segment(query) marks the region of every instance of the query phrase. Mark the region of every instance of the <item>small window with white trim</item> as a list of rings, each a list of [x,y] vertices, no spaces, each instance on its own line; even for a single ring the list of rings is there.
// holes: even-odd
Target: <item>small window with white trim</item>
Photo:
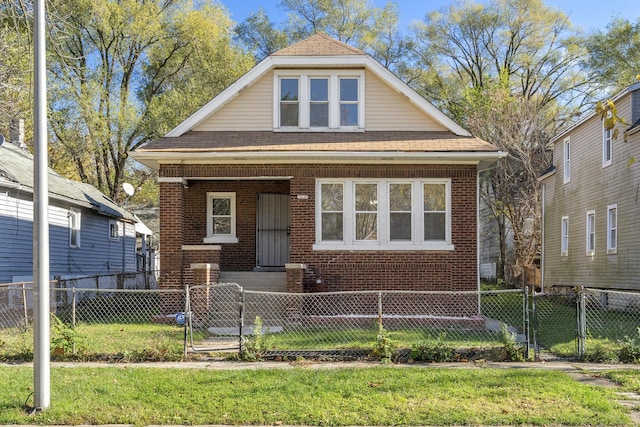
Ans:
[[[603,124],[603,131],[602,154],[602,166],[605,167],[611,165],[612,161],[612,149],[613,139],[612,137],[613,133],[613,129],[606,129]]]
[[[569,244],[569,216],[563,216],[561,220],[561,256],[568,256]]]
[[[586,255],[591,256],[595,255],[595,211],[588,211],[586,217]]]
[[[570,139],[569,137],[564,140],[563,146],[564,156],[563,167],[564,165],[564,183],[570,182],[571,174],[571,164],[570,160],[571,155],[570,144]]]
[[[111,220],[109,222],[109,236],[110,240],[117,240],[120,238],[121,234],[121,229],[119,221]]]
[[[207,235],[204,239],[204,243],[237,243],[236,230],[236,194],[232,192],[211,192],[207,194]]]
[[[81,242],[81,213],[79,210],[71,209],[68,214],[69,224],[69,243],[71,248],[80,248]]]
[[[617,204],[607,206],[607,254],[617,254],[617,238],[618,232],[617,217],[618,219],[617,210]]]

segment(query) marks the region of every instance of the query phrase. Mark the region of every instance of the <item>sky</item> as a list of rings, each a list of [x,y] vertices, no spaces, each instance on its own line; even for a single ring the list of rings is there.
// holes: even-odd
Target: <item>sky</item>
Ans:
[[[586,32],[598,30],[605,30],[606,25],[614,18],[626,18],[634,23],[640,16],[640,0],[545,0],[546,5],[559,9],[569,15],[571,21],[575,26],[580,27]],[[228,8],[231,14],[232,19],[237,22],[242,22],[251,12],[263,7],[272,21],[279,24],[286,19],[286,14],[277,6],[278,0],[217,0]],[[411,22],[415,20],[421,20],[427,12],[440,9],[450,4],[452,0],[394,0],[399,5],[402,30],[406,30]],[[386,3],[386,0],[372,0],[375,5],[382,6]]]

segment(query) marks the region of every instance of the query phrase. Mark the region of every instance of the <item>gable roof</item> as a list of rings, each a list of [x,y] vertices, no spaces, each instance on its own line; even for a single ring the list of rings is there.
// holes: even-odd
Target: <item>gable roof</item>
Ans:
[[[323,32],[319,32],[307,38],[282,49],[272,54],[272,56],[321,56],[360,55],[367,56],[365,52],[358,49],[347,44],[334,39]]]
[[[589,114],[588,114],[580,120],[574,123],[569,125],[550,139],[549,144],[550,145],[554,143],[584,123],[597,115],[594,106]],[[614,102],[618,102],[622,98],[627,95],[640,90],[640,81],[627,87],[610,99]],[[631,123],[630,127],[626,131],[636,132],[636,129],[640,128],[640,117],[635,123]]]
[[[49,198],[69,203],[75,206],[89,208],[102,215],[135,223],[136,219],[132,214],[119,206],[96,188],[88,184],[64,178],[51,169],[48,169]],[[10,187],[19,188],[23,191],[33,192],[34,184],[34,178],[33,174],[34,162],[33,156],[27,151],[11,143],[7,142],[0,146],[0,187]]]
[[[280,67],[302,68],[307,67],[363,67],[370,71],[399,93],[403,95],[419,109],[456,135],[461,136],[471,136],[471,134],[456,123],[435,107],[372,57],[364,52],[332,38],[323,33],[318,33],[279,51],[266,58],[185,120],[165,135],[165,137],[179,137],[192,130],[243,91],[273,69]]]

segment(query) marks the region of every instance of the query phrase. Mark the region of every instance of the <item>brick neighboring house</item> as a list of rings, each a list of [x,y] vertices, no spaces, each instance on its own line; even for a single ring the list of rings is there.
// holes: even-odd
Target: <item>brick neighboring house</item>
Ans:
[[[135,159],[159,172],[160,197],[161,287],[181,288],[186,284],[220,280],[255,283],[254,287],[299,292],[338,291],[373,289],[422,290],[476,290],[478,286],[478,174],[504,156],[496,147],[469,134],[366,53],[319,33],[271,55],[165,136],[131,153]]]

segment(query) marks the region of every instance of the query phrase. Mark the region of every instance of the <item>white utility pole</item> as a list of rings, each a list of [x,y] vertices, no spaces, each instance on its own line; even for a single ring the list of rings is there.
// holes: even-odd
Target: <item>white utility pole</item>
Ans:
[[[33,291],[34,341],[34,410],[46,410],[50,405],[50,358],[49,255],[48,196],[47,109],[46,74],[45,6],[45,0],[34,0],[34,67],[35,71],[34,128],[34,191],[33,195],[34,209],[33,234],[33,267],[34,287]]]

